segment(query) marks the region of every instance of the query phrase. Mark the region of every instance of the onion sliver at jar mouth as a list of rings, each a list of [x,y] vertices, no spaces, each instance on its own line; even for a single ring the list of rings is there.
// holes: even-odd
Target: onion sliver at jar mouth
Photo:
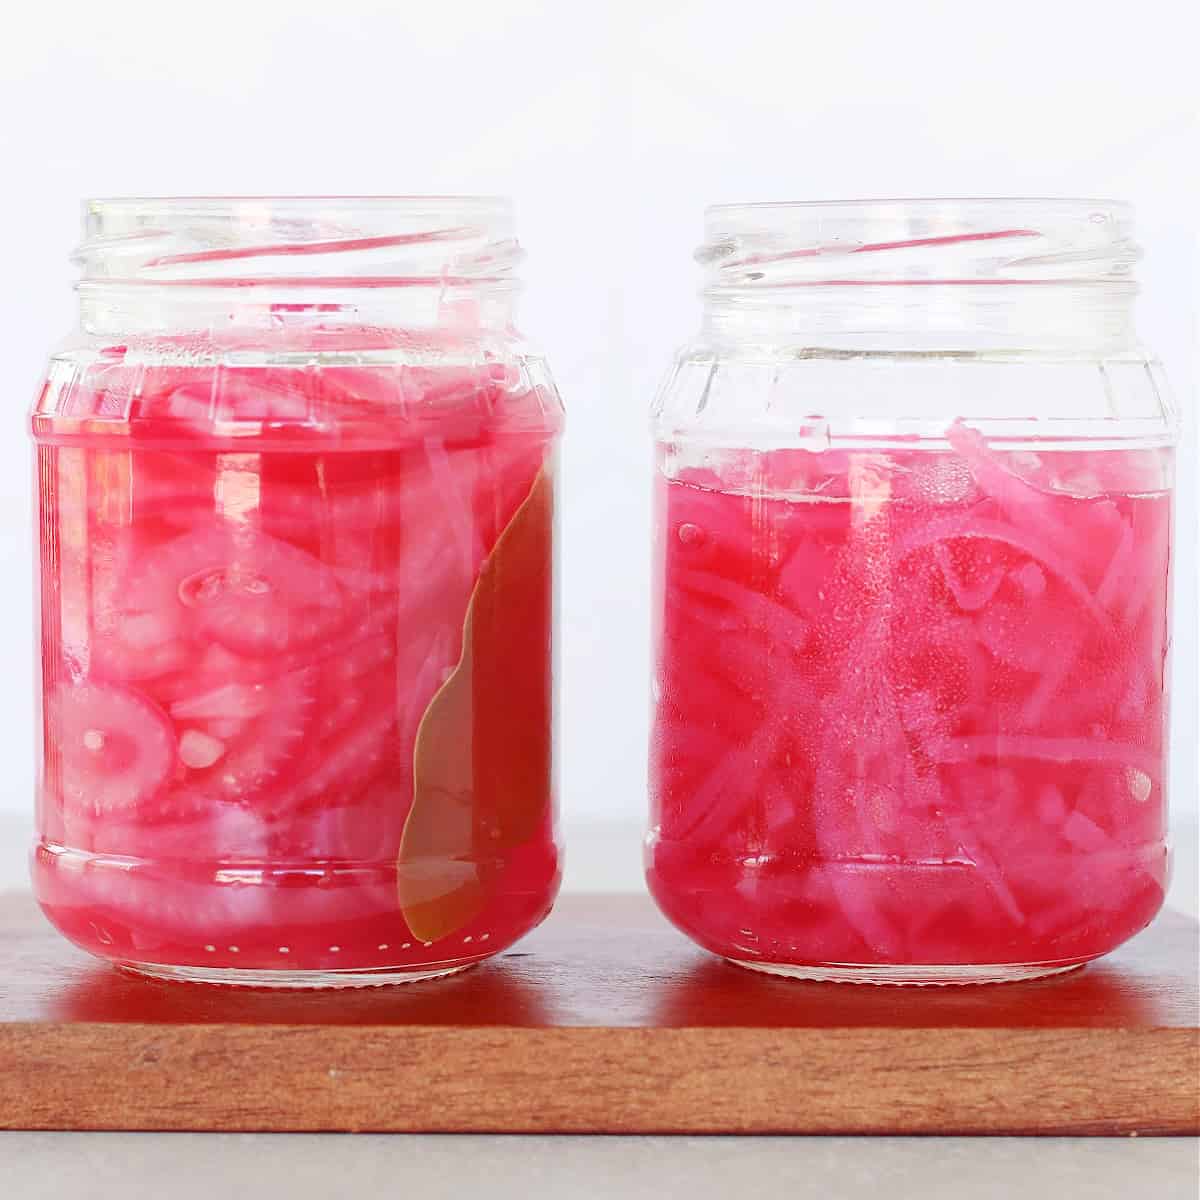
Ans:
[[[728,452],[660,479],[663,605],[658,638],[652,780],[656,817],[648,858],[650,886],[669,917],[704,945],[739,961],[792,964],[1068,964],[1103,954],[1146,924],[1161,904],[1165,882],[1165,670],[1170,512],[1168,451],[1001,450],[961,421],[950,427],[948,449]]]
[[[558,881],[550,770],[551,510],[557,417],[550,393],[513,363],[312,369],[127,365],[115,349],[56,402],[58,414],[34,417],[39,444],[45,752],[34,875],[40,899],[57,926],[86,948],[119,961],[257,971],[416,971],[472,961],[509,943],[544,916]],[[472,685],[440,733],[464,755],[460,804],[475,813],[418,854],[403,849],[420,768],[417,731],[463,661],[469,607],[486,579],[490,617],[482,646],[476,621]],[[500,813],[472,796],[493,774],[523,781]],[[525,719],[532,732],[517,743],[480,739],[480,729],[517,727]],[[503,548],[523,529],[521,571]],[[460,903],[463,879],[472,880],[472,903]],[[537,520],[524,516],[533,495],[540,496]]]

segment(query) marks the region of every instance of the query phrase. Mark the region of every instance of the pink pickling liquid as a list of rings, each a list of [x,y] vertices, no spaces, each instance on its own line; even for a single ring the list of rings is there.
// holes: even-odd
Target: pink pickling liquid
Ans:
[[[545,917],[558,885],[559,868],[549,796],[528,834],[483,856],[397,865],[403,827],[413,802],[413,748],[422,717],[463,654],[464,618],[482,567],[542,471],[550,471],[557,410],[513,366],[247,367],[135,365],[115,346],[68,385],[51,377],[34,417],[39,472],[43,725],[34,885],[41,903],[58,929],[94,954],[124,962],[261,970],[425,971],[499,951]],[[486,880],[486,904],[444,938],[430,941],[410,931],[398,898],[397,869],[413,871],[408,891],[434,903],[466,872]],[[549,702],[548,630],[527,618],[541,636],[510,683]],[[384,336],[341,329],[307,334],[297,345],[309,351],[387,349]],[[494,694],[478,693],[473,718],[480,729],[496,719]]]
[[[948,449],[740,453],[660,476],[656,691],[648,879],[659,905],[681,929],[710,950],[745,963],[796,965],[1071,964],[1106,953],[1146,925],[1162,904],[1166,875],[1165,811],[1170,459],[1166,451],[1013,451],[993,449],[975,430],[955,422]]]

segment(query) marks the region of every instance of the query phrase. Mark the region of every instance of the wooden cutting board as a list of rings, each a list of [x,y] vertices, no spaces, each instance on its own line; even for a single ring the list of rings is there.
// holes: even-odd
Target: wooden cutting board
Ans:
[[[1080,972],[1044,981],[973,988],[901,989],[799,983],[746,972],[702,953],[666,924],[642,896],[568,896],[543,928],[492,963],[445,980],[363,991],[272,993],[150,982],[121,975],[70,947],[49,928],[25,894],[0,896],[0,1127],[64,1129],[874,1133],[1200,1134],[1200,1008],[1196,922],[1170,912],[1117,954]]]

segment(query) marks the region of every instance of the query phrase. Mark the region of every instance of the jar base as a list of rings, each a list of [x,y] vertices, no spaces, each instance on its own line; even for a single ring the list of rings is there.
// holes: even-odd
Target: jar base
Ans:
[[[162,981],[258,989],[319,990],[391,986],[441,978],[462,972],[478,964],[477,960],[460,964],[413,970],[385,968],[362,970],[249,970],[215,967],[194,967],[165,964],[138,963],[126,961],[114,964],[124,973]]]
[[[976,965],[972,964],[943,965],[845,964],[797,965],[740,960],[728,957],[729,962],[746,969],[799,981],[917,987],[992,984],[1027,981],[1062,974],[1080,969],[1085,962]]]

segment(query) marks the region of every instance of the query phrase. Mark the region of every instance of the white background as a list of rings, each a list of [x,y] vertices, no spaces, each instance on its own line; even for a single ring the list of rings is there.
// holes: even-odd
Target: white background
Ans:
[[[107,194],[500,192],[514,195],[528,260],[522,326],[548,353],[570,411],[565,459],[563,777],[568,833],[604,819],[642,821],[647,700],[648,402],[674,348],[698,321],[697,271],[691,260],[705,203],[740,200],[986,194],[1114,196],[1136,203],[1145,255],[1140,329],[1165,362],[1183,408],[1193,410],[1199,204],[1196,43],[1185,0],[1141,0],[1130,7],[1045,0],[985,4],[964,0],[802,0],[792,3],[424,3],[107,0],[103,3],[22,5],[0,40],[0,161],[5,167],[0,377],[8,404],[8,436],[0,440],[0,602],[0,761],[5,769],[0,808],[28,812],[31,780],[29,455],[23,417],[47,350],[75,320],[68,255],[76,240],[80,198]],[[1178,530],[1175,811],[1196,809],[1195,451],[1188,450]]]

